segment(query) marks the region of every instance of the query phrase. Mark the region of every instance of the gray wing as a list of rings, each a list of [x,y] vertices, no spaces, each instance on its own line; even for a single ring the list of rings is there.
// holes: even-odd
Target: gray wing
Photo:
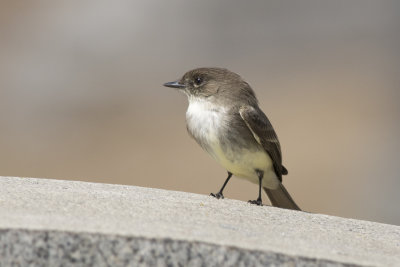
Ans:
[[[249,106],[244,106],[239,109],[240,115],[252,133],[257,142],[261,145],[271,158],[272,160],[275,172],[280,181],[282,181],[282,175],[286,175],[288,172],[282,164],[282,160],[280,144],[277,136],[270,122],[266,116],[258,107],[256,108]]]

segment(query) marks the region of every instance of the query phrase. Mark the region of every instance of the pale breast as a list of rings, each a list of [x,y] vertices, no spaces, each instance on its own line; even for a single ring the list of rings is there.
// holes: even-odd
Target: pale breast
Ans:
[[[224,132],[228,126],[227,122],[228,120],[225,109],[202,101],[191,101],[186,114],[187,126],[189,132],[200,146],[205,150],[218,162],[224,167],[230,171],[232,170],[233,162],[233,154],[231,149],[221,146],[221,138],[223,138]]]
[[[251,132],[244,123],[242,125],[238,124],[233,125],[228,123],[229,119],[232,119],[233,114],[229,114],[230,111],[225,108],[203,100],[190,99],[188,108],[186,114],[187,129],[190,134],[202,148],[208,152],[215,160],[227,170],[237,176],[248,180],[254,183],[258,183],[258,177],[255,170],[260,170],[264,171],[263,186],[270,188],[276,188],[279,182],[273,169],[273,164],[270,157],[256,140]]]
[[[196,140],[202,146],[207,145],[215,141],[218,137],[218,132],[225,129],[222,128],[227,127],[226,110],[222,107],[214,105],[202,100],[193,100],[189,102],[189,106],[186,113],[186,117],[187,127],[189,132]]]

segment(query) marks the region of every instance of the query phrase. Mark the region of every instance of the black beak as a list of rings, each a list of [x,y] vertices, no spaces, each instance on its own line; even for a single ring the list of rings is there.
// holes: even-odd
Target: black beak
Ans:
[[[174,88],[185,88],[185,85],[180,83],[179,81],[175,81],[173,82],[168,82],[163,84],[164,86]]]

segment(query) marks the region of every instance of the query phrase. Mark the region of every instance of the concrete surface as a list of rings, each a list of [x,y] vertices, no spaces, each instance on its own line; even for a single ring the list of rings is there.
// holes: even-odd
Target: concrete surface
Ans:
[[[108,266],[143,265],[175,266],[180,265],[205,266],[246,266],[269,265],[304,266],[400,266],[400,227],[391,225],[281,209],[265,206],[261,207],[230,199],[218,200],[208,196],[149,188],[67,181],[26,178],[0,177],[0,266],[17,265],[85,265]]]

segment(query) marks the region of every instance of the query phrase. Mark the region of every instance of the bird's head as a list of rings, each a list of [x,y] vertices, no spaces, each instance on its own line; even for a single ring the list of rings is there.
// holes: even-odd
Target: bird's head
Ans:
[[[226,98],[246,96],[250,95],[255,97],[253,92],[249,85],[237,74],[226,69],[220,68],[196,68],[198,69],[191,70],[185,73],[182,78],[176,81],[165,83],[163,86],[175,88],[185,93],[189,98],[193,97],[198,98]]]

